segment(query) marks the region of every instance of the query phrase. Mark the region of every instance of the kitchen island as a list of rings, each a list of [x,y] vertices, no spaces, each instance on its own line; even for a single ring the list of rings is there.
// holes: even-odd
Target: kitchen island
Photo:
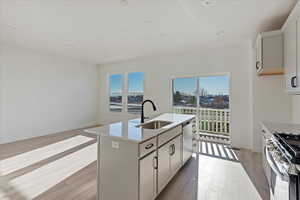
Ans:
[[[195,115],[187,115],[170,113],[166,113],[148,121],[144,124],[140,124],[140,119],[136,119],[118,122],[86,130],[85,131],[89,133],[96,134],[98,138],[98,198],[102,200],[115,200],[119,199],[126,200],[151,200],[155,199],[181,167],[192,157],[192,139],[193,135],[196,131]]]

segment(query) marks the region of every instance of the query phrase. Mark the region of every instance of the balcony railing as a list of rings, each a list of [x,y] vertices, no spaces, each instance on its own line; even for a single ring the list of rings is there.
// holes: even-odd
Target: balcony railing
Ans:
[[[180,107],[176,106],[174,107],[173,108],[173,112],[183,114],[193,114],[197,115],[199,132],[203,132],[210,133],[219,134],[227,136],[229,136],[230,124],[230,110],[228,109],[219,109],[203,108],[199,108],[198,114],[197,112],[197,108],[193,107]]]

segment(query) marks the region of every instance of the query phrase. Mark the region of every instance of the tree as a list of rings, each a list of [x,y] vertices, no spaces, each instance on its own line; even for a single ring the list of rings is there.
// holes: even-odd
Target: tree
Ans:
[[[197,100],[195,96],[190,96],[189,101],[187,103],[192,105],[196,105],[197,104]]]
[[[176,91],[174,95],[174,102],[175,104],[179,104],[182,98],[182,96],[179,91]]]

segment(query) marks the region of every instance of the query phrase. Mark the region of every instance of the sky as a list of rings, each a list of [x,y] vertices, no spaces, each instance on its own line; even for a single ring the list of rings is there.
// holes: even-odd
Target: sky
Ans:
[[[208,76],[206,77],[200,77],[199,80],[200,88],[204,88],[209,94],[229,94],[229,76]],[[174,80],[174,87],[175,91],[178,91],[186,93],[192,94],[196,91],[197,77],[192,78],[178,78]],[[133,73],[128,73],[128,92],[143,92],[144,84],[144,73],[140,72]],[[122,86],[123,78],[121,74],[110,75],[110,85],[111,93],[122,92]]]
[[[111,75],[110,78],[109,82],[111,83],[109,83],[110,87],[110,93],[113,93],[122,92],[122,80],[123,82],[122,75],[120,74],[113,74],[115,75]]]
[[[205,77],[201,77],[199,78],[199,82],[200,88],[204,88],[209,94],[229,94],[229,77],[227,76],[209,76]],[[179,78],[174,80],[174,90],[186,93],[192,94],[196,91],[197,87],[196,86],[197,82],[197,78],[196,77],[194,78]]]
[[[129,73],[128,76],[128,92],[143,92],[144,84],[144,73],[140,72],[137,72],[133,73]],[[123,79],[121,74],[115,74],[110,76],[110,92],[113,93],[122,92],[122,87]]]
[[[143,92],[144,84],[144,73],[140,72],[135,72],[137,73],[132,73],[128,74],[128,92]]]

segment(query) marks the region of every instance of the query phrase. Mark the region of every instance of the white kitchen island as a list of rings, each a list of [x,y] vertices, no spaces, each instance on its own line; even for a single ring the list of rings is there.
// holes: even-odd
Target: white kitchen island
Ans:
[[[196,124],[194,115],[187,115],[170,113],[166,113],[148,121],[142,126],[140,126],[140,119],[129,120],[110,124],[86,130],[85,131],[89,133],[96,134],[98,138],[98,200],[151,200],[155,199],[173,177],[192,155],[192,141],[193,133],[196,132]]]

